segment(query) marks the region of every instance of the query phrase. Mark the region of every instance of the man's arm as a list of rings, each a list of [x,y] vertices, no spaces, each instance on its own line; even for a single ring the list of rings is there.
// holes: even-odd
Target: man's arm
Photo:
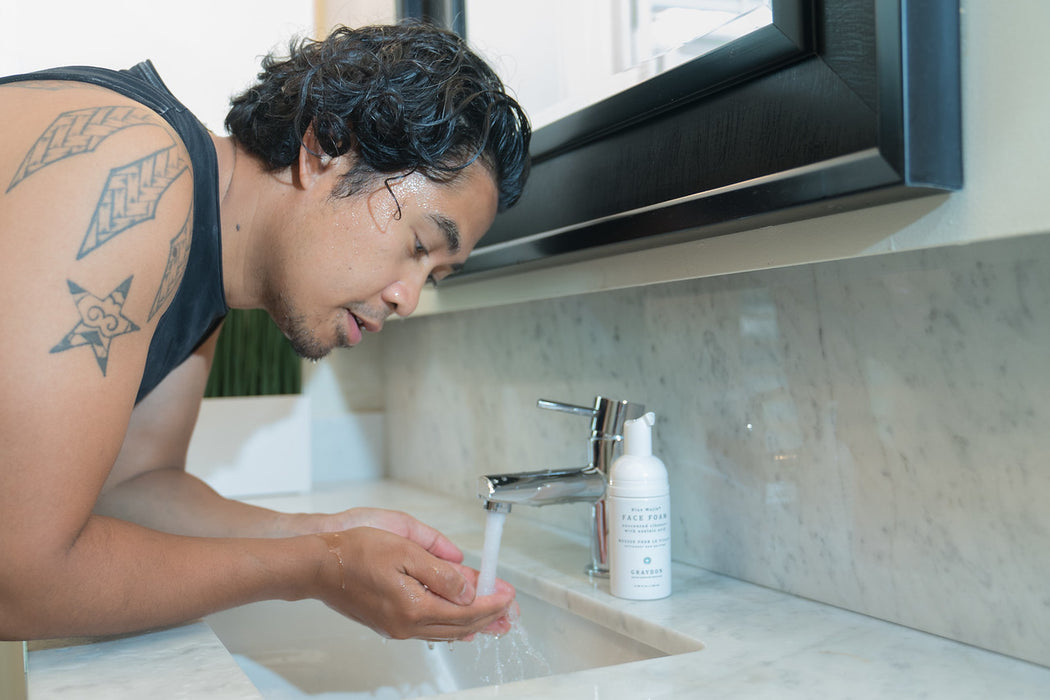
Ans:
[[[296,532],[285,526],[279,514],[222,497],[201,480],[185,471],[187,450],[197,418],[219,331],[217,329],[187,360],[170,374],[135,407],[119,454],[94,509],[96,513],[116,517],[169,533],[211,537],[216,536],[269,537],[306,533]]]
[[[115,517],[169,533],[209,537],[281,537],[342,531],[355,527],[379,528],[406,537],[438,557],[457,563],[463,560],[461,551],[440,532],[403,513],[371,508],[356,508],[333,514],[284,514],[223,497],[197,477],[185,471],[187,452],[207,380],[219,331],[217,331],[134,408],[120,453],[95,506],[94,513]]]
[[[171,241],[188,219],[193,188],[186,150],[158,116],[112,93],[94,88],[49,83],[0,88],[0,115],[7,126],[0,148],[0,265],[0,292],[10,333],[0,345],[0,494],[0,629],[5,638],[120,631],[170,622],[247,597],[279,593],[263,564],[270,559],[247,543],[197,543],[91,514],[94,502],[118,453],[129,419],[157,315],[150,313],[160,298]],[[239,579],[238,588],[223,584],[222,569]],[[287,572],[286,585],[295,581],[294,565]],[[315,544],[314,558],[324,555]]]

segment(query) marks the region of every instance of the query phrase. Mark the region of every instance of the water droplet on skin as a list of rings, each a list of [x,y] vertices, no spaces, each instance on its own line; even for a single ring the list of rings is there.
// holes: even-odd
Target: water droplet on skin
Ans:
[[[346,571],[339,547],[340,537],[339,533],[323,533],[321,536],[325,541],[330,553],[335,556],[339,566],[341,579],[340,586],[341,590],[346,590]]]

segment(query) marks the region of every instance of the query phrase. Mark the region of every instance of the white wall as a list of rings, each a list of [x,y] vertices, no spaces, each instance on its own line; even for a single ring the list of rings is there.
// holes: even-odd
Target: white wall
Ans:
[[[311,463],[311,399],[305,395],[292,396],[230,397],[205,399],[202,404],[187,456],[187,471],[199,477],[224,496],[233,498],[278,493],[298,493],[310,491],[313,485]]]
[[[162,3],[139,0],[54,0],[38,2],[27,0],[4,0],[0,5],[0,76],[69,64],[85,64],[122,69],[147,58],[153,61],[170,90],[213,131],[221,134],[230,96],[244,88],[258,72],[260,57],[275,47],[282,48],[293,35],[312,35],[314,27],[313,0],[184,0]]]

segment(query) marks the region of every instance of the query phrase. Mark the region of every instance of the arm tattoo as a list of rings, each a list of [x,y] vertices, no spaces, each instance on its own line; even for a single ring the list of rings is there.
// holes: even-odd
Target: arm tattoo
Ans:
[[[94,353],[98,364],[105,377],[111,343],[114,337],[139,330],[139,326],[123,315],[122,311],[133,277],[129,277],[104,299],[97,297],[70,280],[66,280],[81,319],[74,327],[50,352],[55,353],[61,352],[84,345],[90,346]]]
[[[111,170],[102,194],[77,258],[82,258],[120,233],[137,224],[154,218],[159,200],[168,187],[188,166],[174,145],[128,164]]]
[[[174,144],[110,171],[77,256],[78,261],[119,234],[137,224],[155,218],[158,204],[165,191],[189,167],[180,148]],[[104,139],[127,128],[156,124],[156,114],[148,109],[136,106],[101,106],[68,111],[61,114],[46,128],[27,153],[7,188],[8,192],[34,173],[63,159],[95,151]],[[139,326],[124,315],[123,310],[132,280],[130,276],[105,298],[97,297],[71,280],[66,281],[81,319],[50,352],[57,353],[81,346],[90,346],[104,377],[106,375],[111,343],[115,337],[140,330]],[[188,258],[192,215],[192,207],[183,227],[170,242],[168,259],[162,280],[149,314],[150,321],[175,295]]]
[[[147,320],[152,320],[156,314],[176,293],[189,257],[191,238],[192,204],[187,217],[180,231],[170,242],[169,255],[161,283],[155,298]]]
[[[8,192],[23,180],[39,170],[59,160],[92,151],[108,136],[125,128],[151,123],[155,115],[147,109],[136,107],[105,106],[74,110],[62,113],[52,122],[34,144],[23,160],[7,190]]]

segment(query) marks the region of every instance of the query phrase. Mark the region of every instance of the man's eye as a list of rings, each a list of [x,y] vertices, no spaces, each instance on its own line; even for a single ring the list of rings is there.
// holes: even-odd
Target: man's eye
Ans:
[[[424,256],[428,255],[429,251],[422,243],[417,237],[415,240],[414,251],[415,255],[420,256]]]
[[[429,275],[426,280],[426,284],[432,287],[436,288],[439,280],[433,275]]]

